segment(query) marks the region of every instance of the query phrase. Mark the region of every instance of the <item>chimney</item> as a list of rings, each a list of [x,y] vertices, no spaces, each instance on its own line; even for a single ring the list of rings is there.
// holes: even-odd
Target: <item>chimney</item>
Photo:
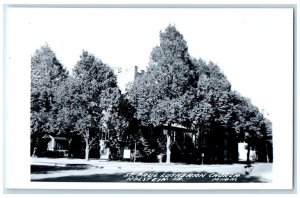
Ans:
[[[135,80],[138,74],[138,66],[135,66],[134,76],[134,80]]]

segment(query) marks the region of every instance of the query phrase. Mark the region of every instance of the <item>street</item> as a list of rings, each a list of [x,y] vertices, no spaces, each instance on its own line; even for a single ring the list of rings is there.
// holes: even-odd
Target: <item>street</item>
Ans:
[[[31,165],[31,181],[58,182],[164,182],[205,183],[209,182],[214,183],[227,183],[268,182],[272,182],[272,164],[264,163],[254,163],[249,175],[246,174],[245,164],[213,165],[205,165],[183,164],[173,163],[167,164],[163,163],[119,162],[92,160],[87,161],[79,159],[69,159],[61,158],[57,159],[43,158],[32,158]]]

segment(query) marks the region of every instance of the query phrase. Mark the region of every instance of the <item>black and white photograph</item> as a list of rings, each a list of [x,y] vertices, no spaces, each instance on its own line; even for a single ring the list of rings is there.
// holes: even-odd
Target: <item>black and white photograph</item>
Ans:
[[[154,7],[132,6],[123,7],[79,6],[50,7],[36,6],[28,7],[8,6],[6,10],[7,20],[7,91],[11,95],[5,100],[9,111],[7,129],[15,133],[6,133],[6,139],[16,144],[7,144],[6,169],[12,171],[23,164],[22,170],[26,176],[23,180],[30,186],[40,185],[44,188],[60,185],[64,188],[76,188],[79,184],[84,188],[89,184],[106,186],[123,185],[139,186],[150,184],[178,188],[192,184],[195,189],[224,187],[250,189],[290,188],[293,180],[293,121],[294,7],[232,7],[170,6]],[[15,173],[8,173],[8,184],[22,185],[10,177],[20,172],[19,168]],[[27,117],[21,121],[16,119],[22,116]],[[19,90],[17,98],[13,93]],[[19,105],[18,100],[26,101]],[[11,83],[19,79],[18,83]]]

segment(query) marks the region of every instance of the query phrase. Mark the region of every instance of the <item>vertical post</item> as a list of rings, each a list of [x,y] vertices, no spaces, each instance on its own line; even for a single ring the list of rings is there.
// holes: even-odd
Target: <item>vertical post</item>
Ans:
[[[195,148],[196,142],[195,132],[194,134],[193,132],[192,139],[194,148]]]
[[[134,155],[134,164],[136,160],[136,140],[135,142]]]
[[[166,140],[167,138],[166,143],[166,163],[170,163],[171,153],[170,147],[171,143],[171,134],[170,136],[171,132],[171,127],[172,126],[168,125],[168,129],[163,129],[163,134],[166,135]]]
[[[167,151],[166,156],[167,154],[166,163],[170,163],[170,154],[171,156],[170,146],[171,138],[169,132],[167,135],[167,144],[166,142]]]
[[[266,139],[266,153],[267,163],[269,163],[269,159],[268,150],[268,143]]]
[[[174,131],[174,135],[173,140],[175,143],[176,139],[176,131]]]

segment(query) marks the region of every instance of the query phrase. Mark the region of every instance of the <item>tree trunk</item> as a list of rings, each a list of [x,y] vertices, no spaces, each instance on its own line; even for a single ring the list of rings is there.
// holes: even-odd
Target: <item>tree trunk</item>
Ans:
[[[72,142],[73,138],[70,138],[68,141],[68,155],[69,159],[71,157],[73,157],[73,153],[70,152],[72,152],[71,147]]]
[[[250,144],[248,140],[247,151],[247,164],[251,163],[250,162]]]
[[[34,141],[35,143],[33,148],[32,155],[30,156],[35,157],[37,157],[39,155],[37,154],[38,152],[39,147],[38,149],[40,142],[39,143],[39,138],[38,135]]]
[[[32,157],[37,157],[37,153],[36,155],[37,151],[37,146],[34,146],[33,153],[32,152]]]
[[[89,159],[89,146],[87,140],[86,142],[85,155],[85,160],[88,161]]]
[[[85,141],[86,146],[85,151],[85,160],[88,161],[89,159],[89,131],[86,132]]]
[[[268,163],[270,162],[269,158],[268,149],[268,142],[266,139],[265,142],[266,145],[265,146],[266,152],[265,152],[267,164]]]

